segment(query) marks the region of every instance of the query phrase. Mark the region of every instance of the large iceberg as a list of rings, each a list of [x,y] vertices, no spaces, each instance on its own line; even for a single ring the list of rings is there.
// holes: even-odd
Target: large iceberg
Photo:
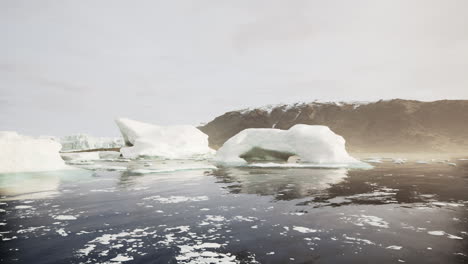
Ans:
[[[122,147],[120,151],[125,158],[136,158],[142,156],[150,156],[171,159],[183,159],[206,156],[215,152],[208,147],[208,136],[195,127],[189,125],[167,126],[159,126],[155,125],[123,118],[118,118],[116,122],[121,132],[127,147]]]
[[[59,153],[61,146],[58,142],[50,139],[43,139],[20,135],[17,132],[3,131],[0,134],[0,173],[34,172],[41,171],[50,171],[68,169],[70,168],[63,161]]]
[[[123,146],[124,142],[122,138],[114,137],[116,138],[108,137],[93,137],[89,135],[85,134],[74,134],[76,135],[65,136],[60,138],[59,141],[62,146],[62,151],[70,151],[83,150],[98,149],[115,148],[119,148]]]
[[[360,162],[349,155],[345,148],[345,142],[344,138],[336,134],[326,126],[298,124],[287,130],[264,128],[245,129],[234,136],[224,143],[222,147],[217,151],[215,158],[216,162],[227,165],[245,165],[249,161],[257,161],[280,160],[285,162],[289,160],[293,157],[299,158],[301,162],[317,164],[331,165],[335,164],[356,164]]]

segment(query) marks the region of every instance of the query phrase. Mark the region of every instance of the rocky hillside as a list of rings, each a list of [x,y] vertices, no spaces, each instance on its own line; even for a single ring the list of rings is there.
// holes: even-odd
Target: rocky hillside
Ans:
[[[270,128],[287,129],[296,124],[324,125],[329,126],[332,130],[346,139],[347,143],[347,149],[352,152],[468,152],[468,100],[445,100],[430,102],[397,99],[368,103],[300,103],[292,105],[284,105],[270,106],[254,109],[247,109],[225,113],[199,128],[208,135],[211,147],[217,149],[228,139],[242,130],[248,128]]]

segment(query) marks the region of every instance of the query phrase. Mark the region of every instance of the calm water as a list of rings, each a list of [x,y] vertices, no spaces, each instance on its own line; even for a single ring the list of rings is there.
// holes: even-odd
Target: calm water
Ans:
[[[203,162],[183,161],[166,162],[142,160],[137,162],[105,162],[81,166],[95,169],[93,171],[44,174],[0,175],[0,190],[2,198],[0,205],[1,263],[378,263],[468,263],[468,161],[457,161],[457,166],[435,163],[398,165],[383,163],[369,170],[290,168],[215,168]]]

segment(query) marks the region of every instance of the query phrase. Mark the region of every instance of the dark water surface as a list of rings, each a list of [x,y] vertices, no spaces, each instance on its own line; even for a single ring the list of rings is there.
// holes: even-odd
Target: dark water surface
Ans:
[[[1,263],[296,263],[468,263],[468,161],[459,160],[456,167],[440,163],[399,165],[383,163],[370,170],[291,168],[227,168],[209,169],[210,165],[185,161],[175,162],[168,167],[186,169],[172,171],[166,166],[157,173],[141,169],[160,167],[145,161],[135,164],[120,162],[103,163],[92,173],[59,172],[50,174],[0,175],[0,190],[2,197],[0,204]]]

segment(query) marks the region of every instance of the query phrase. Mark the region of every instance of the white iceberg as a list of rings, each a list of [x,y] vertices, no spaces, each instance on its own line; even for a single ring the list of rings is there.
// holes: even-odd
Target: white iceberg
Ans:
[[[195,127],[190,125],[168,126],[159,126],[123,118],[119,118],[116,122],[121,132],[127,147],[122,147],[120,151],[125,158],[136,158],[142,156],[160,157],[170,159],[184,159],[210,155],[215,152],[208,147],[208,136]]]
[[[50,171],[68,169],[70,168],[63,161],[59,153],[61,146],[58,142],[48,139],[35,138],[21,135],[15,132],[3,131],[0,134],[0,173],[34,172],[43,171]]]
[[[85,134],[74,134],[76,135],[65,136],[60,138],[59,141],[62,145],[62,151],[66,151],[85,150],[94,149],[115,148],[119,148],[123,146],[124,142],[122,138],[118,137],[93,137],[89,135]]]
[[[288,130],[284,130],[265,128],[260,128],[246,129],[240,132],[228,140],[224,144],[216,153],[215,162],[226,165],[243,165],[247,164],[247,160],[257,161],[262,160],[262,161],[281,160],[285,162],[292,156],[298,156],[303,163],[308,163],[328,165],[339,164],[364,164],[349,155],[345,148],[345,142],[344,138],[336,134],[326,126],[297,124]]]

